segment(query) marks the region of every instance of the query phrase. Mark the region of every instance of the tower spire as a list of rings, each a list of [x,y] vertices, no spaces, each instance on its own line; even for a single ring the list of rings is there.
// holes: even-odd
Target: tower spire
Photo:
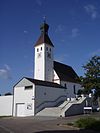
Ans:
[[[43,17],[43,22],[46,23],[46,16]]]
[[[43,24],[42,22],[42,26],[41,24],[40,27],[41,34],[38,40],[35,45],[35,47],[43,43],[45,43],[53,47],[54,47],[54,46],[50,39],[48,35],[49,26],[46,22],[46,17],[42,17],[44,18]]]
[[[43,23],[40,27],[41,33],[46,34],[48,34],[49,25],[46,23],[46,16],[44,16],[43,19]]]

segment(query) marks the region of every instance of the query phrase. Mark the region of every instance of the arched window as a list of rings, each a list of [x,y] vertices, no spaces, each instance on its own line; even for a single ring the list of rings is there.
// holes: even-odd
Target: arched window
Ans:
[[[42,52],[42,48],[41,46],[41,50]]]
[[[39,48],[37,48],[37,52],[39,52]]]

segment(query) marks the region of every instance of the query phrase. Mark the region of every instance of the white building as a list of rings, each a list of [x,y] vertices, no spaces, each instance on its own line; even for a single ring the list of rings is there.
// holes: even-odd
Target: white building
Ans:
[[[60,102],[65,100],[67,98],[74,98],[77,92],[81,87],[81,85],[79,83],[79,78],[75,72],[71,67],[61,63],[54,61],[54,56],[53,54],[54,46],[50,39],[48,35],[48,33],[49,25],[44,22],[40,28],[41,32],[41,34],[38,40],[35,45],[35,52],[34,75],[34,79],[28,78],[24,78],[17,83],[14,88],[14,99],[13,116],[27,116],[34,115],[41,110],[46,107],[50,107],[55,106]]]
[[[58,107],[56,110],[57,111],[61,109],[60,107],[62,106],[61,103],[65,106],[66,105],[68,105],[63,102],[68,98],[75,98],[75,94],[76,95],[78,90],[81,89],[81,86],[79,82],[79,78],[75,71],[74,72],[73,68],[67,65],[54,61],[54,54],[53,56],[54,50],[54,46],[50,39],[48,35],[48,33],[49,25],[44,22],[40,28],[41,32],[41,34],[38,40],[35,45],[35,53],[34,72],[34,79],[26,77],[25,77],[18,82],[14,87],[13,94],[12,108],[12,112],[13,116],[33,116],[37,114],[42,110],[48,107]],[[58,116],[62,115],[61,114],[60,112]],[[59,108],[58,105],[59,105],[60,105]]]

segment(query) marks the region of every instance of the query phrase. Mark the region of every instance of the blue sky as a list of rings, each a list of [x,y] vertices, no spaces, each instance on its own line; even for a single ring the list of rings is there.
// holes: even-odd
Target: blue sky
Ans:
[[[0,94],[3,94],[7,92],[12,92],[13,86],[23,77],[33,77],[34,59],[34,45],[40,35],[40,26],[43,21],[43,16],[46,16],[46,20],[50,27],[49,31],[49,35],[55,47],[54,50],[54,56],[55,60],[59,61],[68,65],[72,66],[79,76],[84,75],[84,71],[82,65],[86,63],[93,55],[100,55],[100,0],[0,0]]]

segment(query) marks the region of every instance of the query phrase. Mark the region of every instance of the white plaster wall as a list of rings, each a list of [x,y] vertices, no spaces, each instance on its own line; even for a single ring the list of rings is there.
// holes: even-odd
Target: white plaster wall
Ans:
[[[13,99],[13,95],[9,95],[11,96],[0,96],[0,116],[12,116],[12,111]]]
[[[41,44],[41,45],[35,47],[35,56],[34,69],[34,77],[35,79],[44,80],[45,76],[44,74],[45,66],[45,61],[44,63],[45,59],[45,54],[44,49],[45,51],[45,44]],[[41,54],[41,57],[38,57],[39,54]],[[37,51],[38,48],[39,51]],[[41,49],[42,46],[42,51]]]
[[[53,47],[48,45],[48,44],[43,43],[43,44],[40,45],[35,47],[35,55],[34,70],[34,78],[36,79],[48,81],[52,81],[53,79]],[[51,58],[48,58],[48,53],[51,54]],[[37,56],[40,54],[40,57]],[[48,51],[47,49],[48,46]],[[42,51],[41,49],[42,47]],[[37,50],[38,48],[38,52]],[[51,48],[51,52],[50,50]]]
[[[53,70],[54,74],[53,79],[54,83],[56,83],[60,84],[60,80],[56,72],[54,71],[56,70]]]
[[[34,84],[25,78],[23,78],[13,87],[19,87],[30,86]]]
[[[34,85],[31,83],[33,86],[33,88],[31,89],[25,89],[25,87],[24,86],[20,87],[16,87],[15,85],[14,92],[14,105],[13,112],[13,116],[16,116],[17,114],[17,106],[15,105],[19,104],[23,104],[21,103],[25,104],[24,116],[30,116],[34,115],[34,98],[35,96]],[[27,109],[27,108],[30,103],[32,105],[32,109]]]
[[[61,85],[65,87],[65,83],[66,84],[67,92],[67,97],[70,98],[75,98],[74,89],[74,84],[75,86],[76,94],[80,88],[81,89],[82,89],[81,85],[77,83],[67,82],[65,81],[61,81]]]
[[[53,47],[49,45],[46,44],[45,47],[45,81],[51,81],[52,83],[53,79]],[[52,57],[48,57],[48,54],[52,55],[50,56]],[[48,48],[48,49],[47,50],[47,48]]]
[[[43,108],[46,107],[53,106],[55,104],[56,106],[56,104],[61,101],[66,99],[66,93],[66,89],[60,88],[49,87],[41,86],[36,86],[36,94],[35,92],[36,96],[35,98],[36,98],[35,102],[36,112],[37,112]],[[54,101],[59,98],[60,96],[60,98],[57,102],[56,100],[57,103],[53,102]],[[61,96],[65,96],[65,97],[61,97]],[[45,104],[42,104],[43,103]],[[39,106],[40,105],[42,106]]]

